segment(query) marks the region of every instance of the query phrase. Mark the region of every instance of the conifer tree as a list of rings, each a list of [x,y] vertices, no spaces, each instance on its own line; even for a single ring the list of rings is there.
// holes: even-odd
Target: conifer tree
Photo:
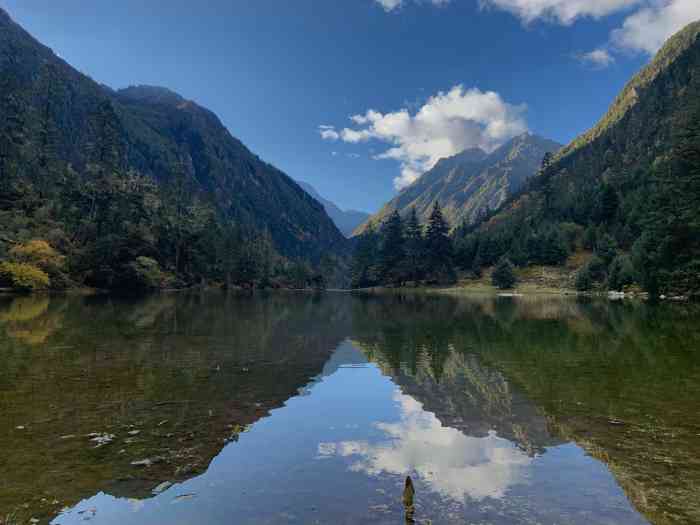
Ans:
[[[452,244],[449,234],[449,226],[442,213],[439,202],[436,202],[431,213],[426,233],[426,241],[425,239],[427,272],[431,280],[439,282],[453,282],[456,278],[453,262],[453,255]]]
[[[374,225],[370,222],[366,230],[360,237],[354,255],[351,272],[351,286],[354,288],[360,288],[377,285],[377,252],[379,241]]]
[[[398,211],[394,211],[382,228],[382,233],[383,239],[380,257],[380,277],[383,282],[396,284],[401,283],[404,279],[404,267],[405,251],[403,229],[402,221]]]
[[[423,229],[419,222],[415,208],[412,208],[405,226],[405,242],[406,264],[406,274],[408,279],[416,282],[422,278],[424,269],[424,257],[425,253],[424,246]]]
[[[514,271],[514,267],[508,258],[505,257],[501,258],[492,275],[492,284],[500,289],[509,289],[513,287],[517,281]]]

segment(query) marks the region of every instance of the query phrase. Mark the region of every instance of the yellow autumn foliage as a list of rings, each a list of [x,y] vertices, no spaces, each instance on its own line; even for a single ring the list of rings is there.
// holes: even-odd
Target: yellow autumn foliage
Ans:
[[[10,251],[10,255],[14,260],[31,264],[45,270],[52,268],[62,268],[65,258],[56,251],[46,240],[36,239],[23,244],[13,246]]]
[[[0,282],[10,286],[15,289],[27,291],[43,290],[48,288],[50,284],[50,278],[45,272],[33,265],[21,262],[17,263],[13,262],[2,262],[0,265]]]

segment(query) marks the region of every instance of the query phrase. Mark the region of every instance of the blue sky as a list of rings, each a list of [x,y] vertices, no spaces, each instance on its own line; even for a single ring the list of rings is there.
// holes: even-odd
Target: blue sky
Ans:
[[[135,84],[164,85],[216,112],[230,131],[256,153],[297,179],[306,180],[341,207],[375,211],[403,185],[441,156],[472,145],[493,148],[514,134],[526,130],[565,143],[597,122],[614,97],[666,37],[684,24],[700,17],[700,0],[211,0],[196,2],[189,0],[91,0],[0,0],[12,17],[76,68],[115,89]]]

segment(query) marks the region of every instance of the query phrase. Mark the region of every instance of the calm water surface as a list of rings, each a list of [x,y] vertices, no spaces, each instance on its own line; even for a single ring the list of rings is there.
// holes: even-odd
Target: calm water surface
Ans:
[[[692,305],[642,305],[540,297],[519,298],[276,294],[249,296],[208,293],[159,296],[137,301],[74,297],[0,298],[0,523],[128,524],[394,524],[406,522],[401,495],[408,475],[416,488],[415,523],[532,524],[700,524],[700,308]]]

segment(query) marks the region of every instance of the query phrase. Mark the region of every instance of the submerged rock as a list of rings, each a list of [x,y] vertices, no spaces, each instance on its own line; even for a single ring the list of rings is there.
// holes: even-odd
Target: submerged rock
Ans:
[[[142,460],[132,461],[131,464],[132,466],[141,467],[149,467],[154,464],[160,463],[163,461],[163,457],[155,457],[151,458],[147,458]]]
[[[103,446],[111,443],[114,439],[116,435],[105,433],[94,433],[87,436],[92,438],[89,440],[97,444],[94,448],[99,448]]]
[[[152,488],[152,492],[155,496],[163,492],[172,486],[172,482],[166,481],[160,484],[153,489]]]

